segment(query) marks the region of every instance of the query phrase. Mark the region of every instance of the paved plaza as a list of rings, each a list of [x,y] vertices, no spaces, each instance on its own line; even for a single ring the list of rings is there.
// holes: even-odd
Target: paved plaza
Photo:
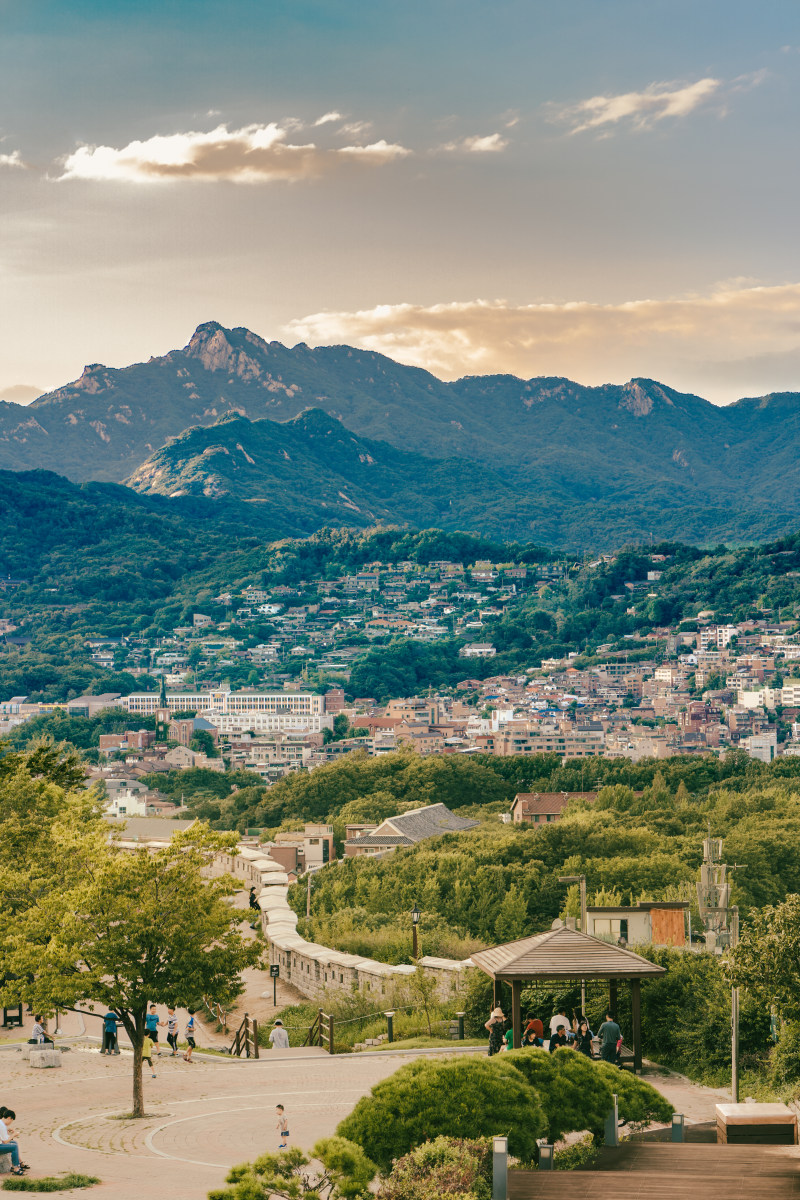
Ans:
[[[148,1118],[136,1121],[121,1119],[131,1109],[131,1057],[127,1051],[116,1057],[102,1057],[96,1047],[75,1045],[63,1056],[61,1069],[33,1070],[8,1043],[0,1052],[2,1103],[15,1110],[23,1156],[36,1175],[72,1170],[99,1176],[104,1183],[91,1193],[122,1200],[167,1196],[172,1200],[202,1200],[209,1188],[221,1185],[230,1166],[277,1147],[275,1104],[284,1103],[289,1118],[292,1143],[309,1150],[318,1138],[332,1133],[360,1096],[411,1056],[379,1054],[333,1058],[321,1051],[267,1052],[258,1062],[204,1056],[189,1065],[181,1058],[156,1060],[157,1079],[143,1072]]]
[[[221,1185],[230,1166],[277,1147],[275,1104],[285,1104],[293,1143],[308,1151],[319,1137],[329,1135],[364,1093],[415,1055],[401,1052],[332,1056],[318,1050],[265,1051],[262,1060],[241,1061],[201,1054],[192,1065],[165,1056],[156,1062],[156,1080],[145,1070],[143,1079],[148,1117],[142,1120],[123,1119],[131,1106],[131,1057],[126,1050],[116,1057],[102,1057],[96,1045],[74,1037],[59,1069],[36,1070],[23,1061],[18,1049],[6,1041],[0,1051],[2,1102],[15,1110],[23,1155],[37,1175],[71,1170],[97,1175],[104,1182],[91,1193],[126,1200],[166,1196],[173,1200],[202,1200],[210,1188]],[[692,1122],[713,1120],[714,1105],[727,1093],[698,1087],[676,1076],[658,1075],[649,1077]]]

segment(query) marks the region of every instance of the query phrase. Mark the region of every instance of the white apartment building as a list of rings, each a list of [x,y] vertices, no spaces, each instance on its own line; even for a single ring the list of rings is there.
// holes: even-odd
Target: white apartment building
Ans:
[[[167,708],[172,712],[193,710],[199,714],[227,715],[260,713],[269,715],[304,716],[324,716],[324,697],[316,694],[286,692],[266,693],[220,690],[194,693],[167,693]],[[133,693],[119,700],[119,706],[134,714],[145,715],[154,715],[160,706],[159,693]]]
[[[251,731],[255,734],[288,731],[319,733],[326,728],[333,728],[333,714],[296,712],[266,712],[258,710],[248,710],[224,713],[208,710],[204,716],[213,723],[220,733],[228,735],[245,733]]]

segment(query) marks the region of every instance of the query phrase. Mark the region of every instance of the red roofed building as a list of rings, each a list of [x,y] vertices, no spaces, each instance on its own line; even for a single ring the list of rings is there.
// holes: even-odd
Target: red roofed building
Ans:
[[[518,793],[515,797],[510,809],[514,823],[522,823],[535,824],[551,822],[559,819],[567,805],[573,799],[583,800],[589,803],[593,803],[598,793],[594,791],[580,792]]]

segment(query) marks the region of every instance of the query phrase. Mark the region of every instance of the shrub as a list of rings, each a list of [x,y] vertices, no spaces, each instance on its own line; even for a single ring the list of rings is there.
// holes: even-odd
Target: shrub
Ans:
[[[587,1136],[580,1141],[564,1148],[555,1150],[553,1166],[555,1170],[567,1171],[584,1169],[592,1165],[599,1153],[599,1148],[591,1136]]]
[[[312,1156],[321,1163],[321,1168],[310,1166],[311,1159],[296,1147],[274,1154],[266,1153],[253,1162],[233,1166],[225,1180],[230,1186],[208,1192],[208,1200],[291,1200],[301,1196],[315,1197],[319,1200],[356,1200],[370,1195],[369,1188],[376,1174],[376,1167],[366,1156],[360,1147],[338,1136],[320,1140],[312,1149]]]
[[[490,1139],[463,1140],[441,1136],[420,1146],[396,1161],[391,1173],[383,1183],[378,1194],[381,1200],[438,1200],[442,1196],[451,1200],[490,1200],[492,1183],[492,1153]]]
[[[778,1089],[790,1088],[795,1089],[800,1081],[800,1022],[790,1021],[783,1024],[778,1042],[771,1050],[769,1075],[771,1083]]]
[[[533,1160],[536,1150],[536,1138],[546,1131],[547,1122],[536,1092],[509,1062],[470,1057],[449,1060],[418,1060],[406,1065],[374,1087],[370,1096],[360,1099],[354,1110],[338,1127],[337,1134],[361,1145],[384,1172],[388,1171],[393,1161],[422,1143],[438,1136],[475,1138],[508,1135],[510,1153],[525,1161]]]
[[[616,1093],[618,1097],[618,1109],[620,1118],[632,1126],[646,1126],[653,1123],[664,1124],[670,1122],[675,1108],[653,1087],[640,1078],[611,1064],[599,1061],[594,1063],[594,1068],[604,1076],[611,1092]]]
[[[503,1054],[503,1062],[511,1065],[520,1072],[539,1097],[547,1119],[549,1140],[553,1142],[559,1141],[566,1133],[587,1130],[597,1134],[602,1132],[606,1115],[612,1107],[612,1089],[604,1075],[596,1069],[599,1065],[573,1050],[564,1048],[552,1054],[540,1049],[523,1048]]]

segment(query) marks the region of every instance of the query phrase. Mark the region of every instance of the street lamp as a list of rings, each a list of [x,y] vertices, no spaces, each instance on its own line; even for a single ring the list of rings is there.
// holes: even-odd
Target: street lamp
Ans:
[[[412,926],[412,957],[416,960],[418,956],[418,940],[417,927],[420,921],[421,913],[415,901],[411,912]]]

